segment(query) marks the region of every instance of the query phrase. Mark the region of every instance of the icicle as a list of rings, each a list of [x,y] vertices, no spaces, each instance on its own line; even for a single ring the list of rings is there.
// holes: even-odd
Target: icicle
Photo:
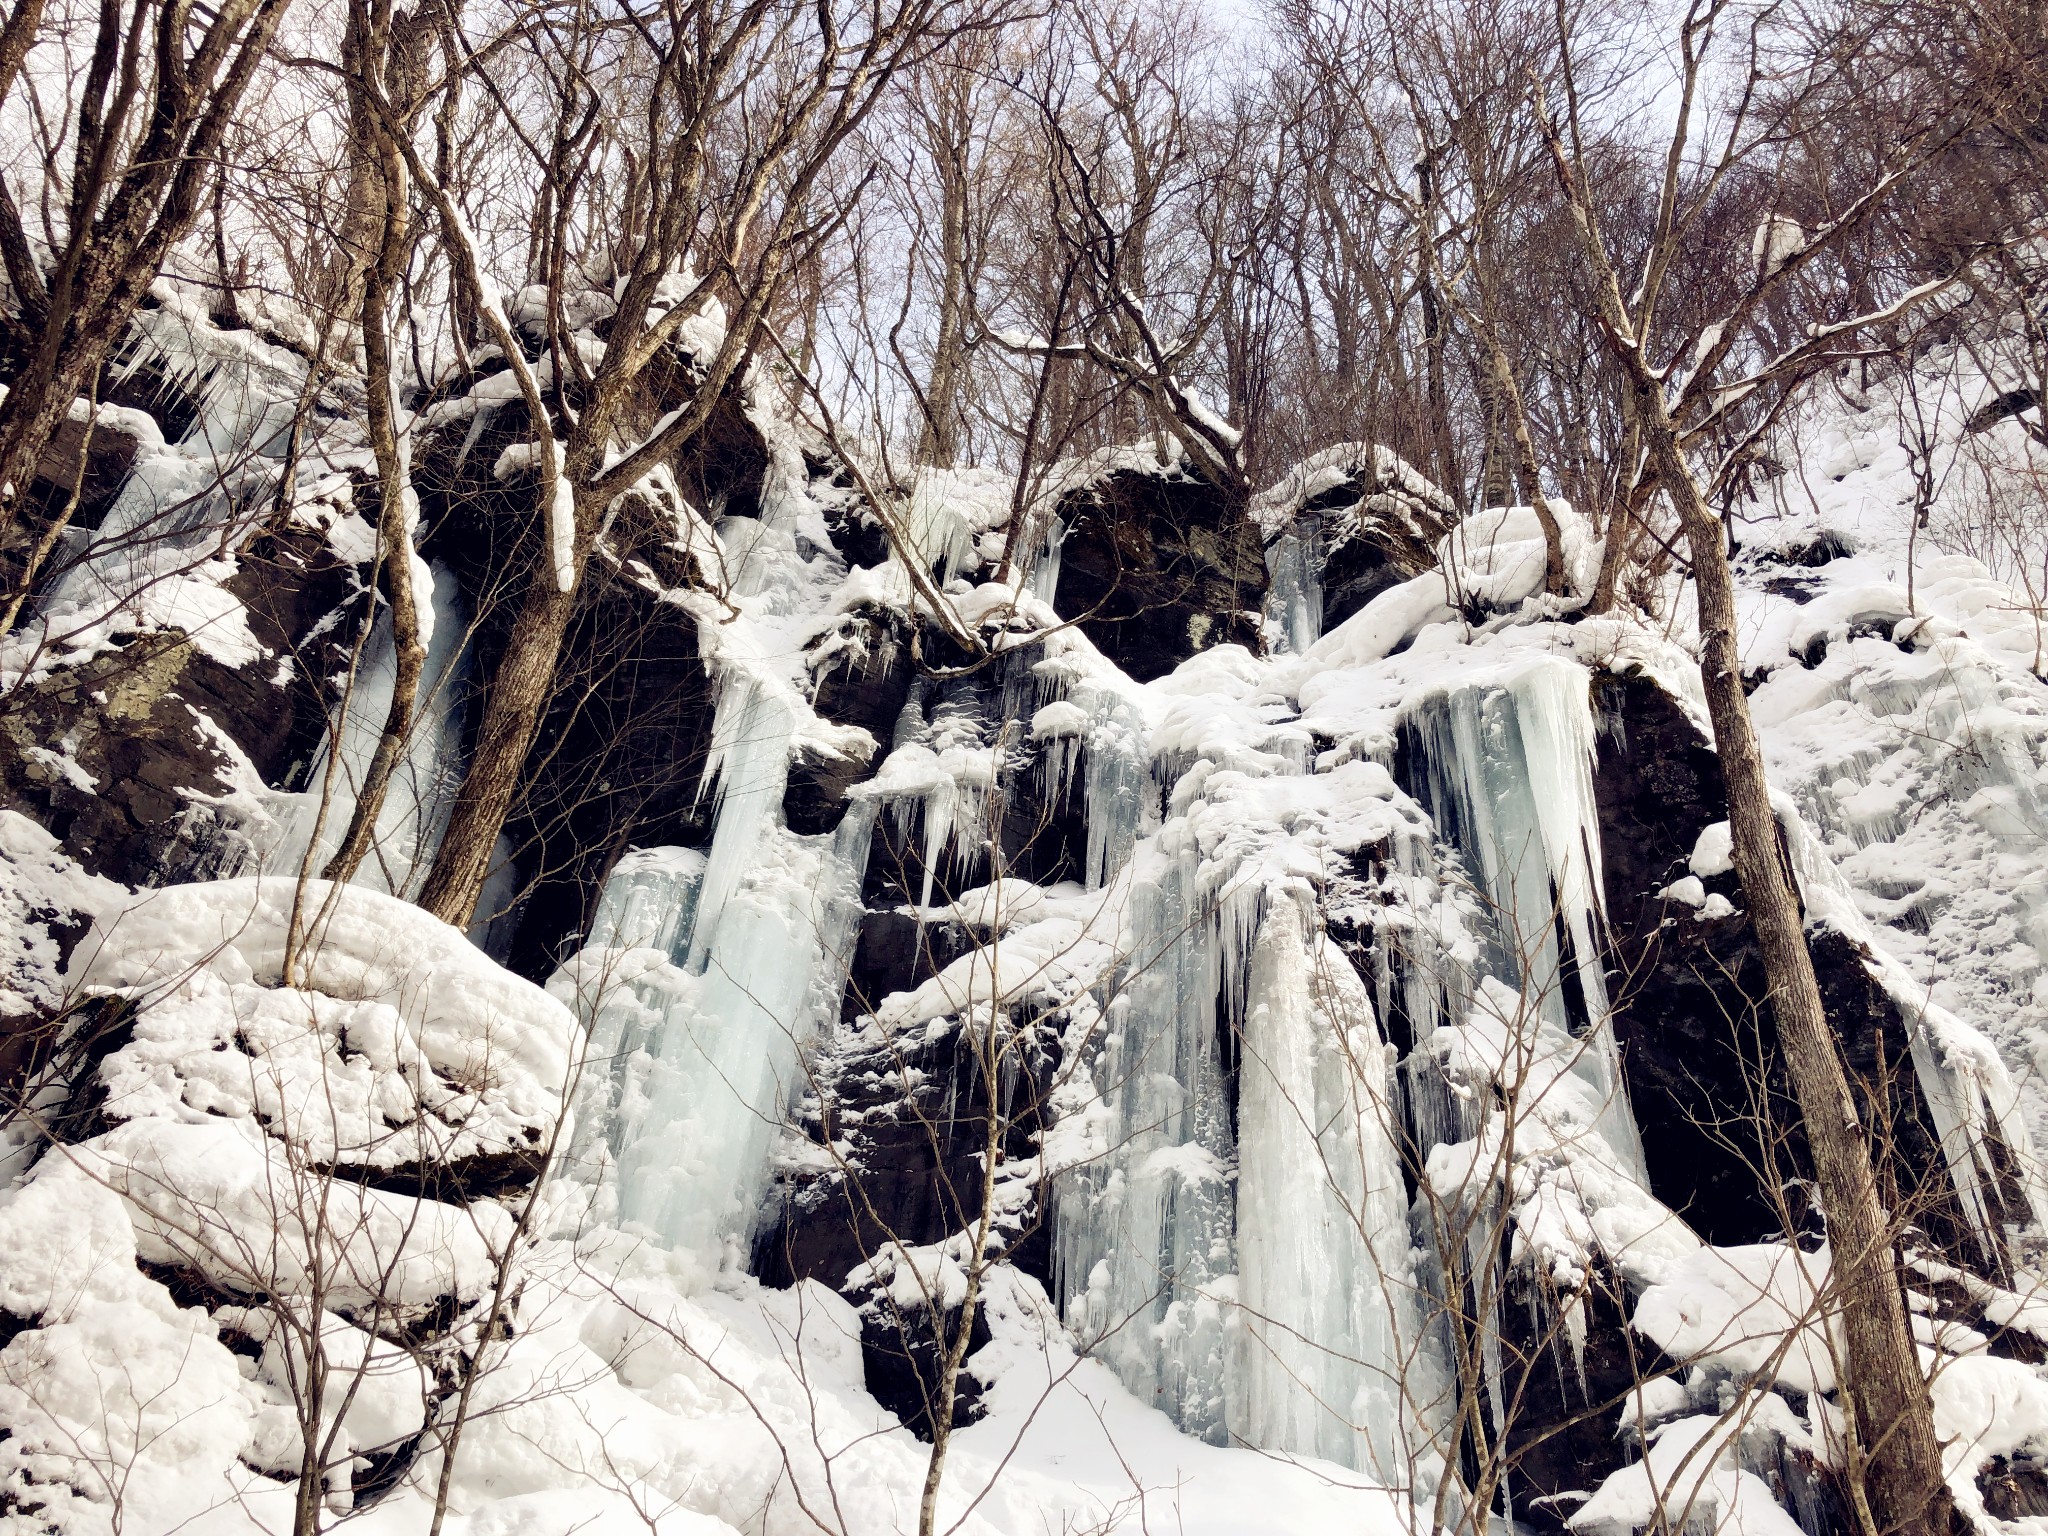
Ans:
[[[437,564],[420,594],[425,599],[422,628],[429,636],[413,727],[379,813],[371,850],[354,878],[356,882],[403,897],[431,864],[447,820],[461,772],[462,703],[458,686],[466,661],[468,623],[457,577]],[[384,729],[396,680],[396,658],[387,611],[367,641],[354,684],[331,735],[340,763],[314,863],[316,874],[338,848],[353,816],[358,790]],[[280,830],[261,860],[263,872],[295,878],[300,872],[325,790],[328,758],[324,749],[313,761],[303,791],[271,797]]]
[[[2048,1227],[2048,1186],[2021,1111],[2017,1086],[1989,1043],[1952,1016],[1917,995],[1917,989],[1887,988],[1905,1016],[1916,1079],[1963,1214],[1994,1272],[2005,1267],[2005,1225],[2017,1219]],[[2023,1210],[2013,1209],[2015,1196],[2026,1203]]]
[[[1073,785],[1089,723],[1088,713],[1070,701],[1059,700],[1042,705],[1032,716],[1029,735],[1033,742],[1043,744],[1040,759],[1041,790],[1045,806],[1053,812],[1065,807]]]
[[[246,332],[218,330],[178,303],[166,303],[139,312],[133,322],[133,338],[111,371],[125,381],[148,366],[192,398],[198,412],[192,428],[170,447],[142,454],[77,561],[56,578],[36,606],[39,613],[98,619],[130,603],[148,602],[167,579],[238,545],[242,532],[268,511],[279,456],[288,437],[305,376],[306,361],[291,352],[257,341]]]
[[[975,561],[975,529],[947,494],[950,476],[921,474],[912,490],[905,513],[906,539],[919,562],[942,584],[954,573],[966,571]]]
[[[1409,719],[1422,750],[1425,794],[1440,828],[1479,866],[1482,889],[1492,909],[1487,970],[1519,986],[1550,1020],[1586,1038],[1575,1069],[1603,1095],[1602,1133],[1626,1169],[1643,1178],[1640,1138],[1630,1113],[1613,1038],[1601,954],[1602,897],[1598,816],[1590,772],[1595,740],[1585,669],[1559,657],[1540,657],[1501,684],[1472,684],[1426,701]],[[1571,992],[1582,1005],[1582,1017],[1572,1019]]]
[[[751,866],[762,835],[779,808],[786,789],[790,747],[794,724],[788,705],[748,671],[722,669],[715,681],[715,709],[712,742],[699,792],[716,782],[718,816],[690,932],[685,965],[694,974],[703,972],[726,905]]]
[[[1086,825],[1086,888],[1101,889],[1120,871],[1137,840],[1158,813],[1158,786],[1153,776],[1148,745],[1149,732],[1136,707],[1117,695],[1088,688],[1077,690],[1077,701],[1091,716],[1083,767]]]
[[[1044,546],[1033,566],[1030,581],[1031,594],[1049,607],[1055,606],[1061,568],[1061,551],[1067,529],[1063,520],[1055,516],[1049,520]]]
[[[1140,1399],[1160,1408],[1192,1435],[1225,1444],[1226,1307],[1233,1291],[1233,1147],[1216,1029],[1220,972],[1216,923],[1195,904],[1200,853],[1187,839],[1132,890],[1134,938],[1130,961],[1105,997],[1107,1030],[1093,1076],[1110,1121],[1107,1157],[1062,1177],[1058,1192],[1057,1259],[1068,1318]]]

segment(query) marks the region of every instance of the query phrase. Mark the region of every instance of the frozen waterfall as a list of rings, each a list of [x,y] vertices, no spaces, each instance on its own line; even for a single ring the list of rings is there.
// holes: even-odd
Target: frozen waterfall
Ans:
[[[467,612],[455,574],[436,564],[423,617],[428,640],[412,728],[380,809],[372,845],[355,881],[395,895],[407,896],[433,861],[462,769],[462,702],[456,695],[468,638]],[[352,687],[330,724],[329,744],[311,760],[304,790],[275,797],[276,839],[262,856],[262,871],[296,878],[302,868],[317,825],[320,839],[311,868],[317,875],[340,845],[354,813],[358,790],[383,731],[396,681],[396,658],[387,609],[367,639]],[[326,782],[330,761],[337,767],[330,795]]]
[[[1224,929],[1229,926],[1242,954],[1242,930],[1256,923],[1256,889],[1250,912],[1205,910],[1199,898],[1200,850],[1183,825],[1171,829],[1132,875],[1132,958],[1104,997],[1104,1044],[1093,1075],[1107,1118],[1108,1155],[1061,1180],[1054,1235],[1070,1323],[1140,1399],[1162,1409],[1189,1433],[1222,1445],[1229,1439],[1225,1397],[1226,1312],[1235,1292],[1235,1157],[1219,1031],[1218,998],[1225,991]]]
[[[1321,518],[1313,514],[1301,514],[1267,546],[1265,556],[1270,580],[1266,603],[1267,623],[1283,637],[1287,651],[1304,655],[1321,637],[1323,624],[1322,551]]]
[[[1413,1419],[1413,1407],[1438,1399],[1442,1374],[1428,1344],[1399,1151],[1392,1054],[1381,1033],[1371,998],[1348,960],[1321,932],[1305,887],[1280,893],[1271,903],[1250,958],[1239,1087],[1239,1188],[1254,1193],[1237,1208],[1240,1323],[1228,1390],[1231,1433],[1261,1448],[1323,1457],[1370,1473],[1391,1486],[1406,1485],[1422,1449]]]
[[[819,1029],[837,1018],[861,911],[860,892],[877,812],[873,799],[852,799],[836,832],[803,836],[784,825],[782,808],[796,736],[809,711],[781,658],[801,654],[783,627],[819,596],[792,532],[814,513],[799,466],[772,459],[759,520],[727,518],[718,529],[745,615],[721,634],[712,666],[716,706],[701,795],[716,795],[713,831],[706,849],[639,849],[621,860],[606,883],[586,946],[567,969],[589,1031],[569,1176],[592,1189],[595,1214],[633,1226],[708,1263],[741,1260],[770,1179],[772,1145],[804,1083],[804,1049]]]
[[[1596,743],[1587,672],[1571,660],[1544,655],[1499,678],[1477,680],[1431,696],[1411,711],[1406,722],[1416,753],[1420,793],[1439,828],[1475,870],[1486,952],[1482,968],[1534,1000],[1544,1019],[1584,1041],[1574,1069],[1602,1098],[1601,1133],[1624,1167],[1644,1179],[1640,1139],[1627,1100],[1611,1026],[1601,946],[1603,915],[1600,830],[1591,774]]]
[[[1084,687],[1072,691],[1077,702],[1083,702],[1089,718],[1082,772],[1086,829],[1085,875],[1088,889],[1100,889],[1111,881],[1127,861],[1138,839],[1157,824],[1159,793],[1150,758],[1148,729],[1138,710],[1130,702],[1106,690]]]
[[[1093,1071],[1106,1154],[1061,1178],[1054,1238],[1067,1320],[1135,1393],[1202,1438],[1327,1458],[1398,1486],[1420,1487],[1444,1455],[1438,1408],[1452,1393],[1440,1332],[1442,1270],[1411,1213],[1402,1158],[1474,1135],[1473,1110],[1446,1081],[1434,1042],[1446,1022],[1462,1022],[1481,979],[1527,1000],[1567,1048],[1621,1167],[1640,1176],[1640,1150],[1614,1051],[1602,959],[1600,841],[1591,770],[1594,739],[1586,672],[1562,658],[1536,657],[1508,672],[1426,698],[1407,718],[1410,751],[1436,833],[1408,808],[1375,868],[1365,977],[1323,931],[1317,886],[1286,863],[1221,863],[1187,816],[1139,838],[1119,879],[1129,889],[1129,958],[1097,999],[1104,1013]],[[1091,787],[1120,768],[1097,709],[1082,778]],[[1400,1071],[1381,1020],[1398,1012],[1410,1053]],[[1090,796],[1090,824],[1115,825],[1116,796]]]
[[[615,875],[605,899],[620,916],[673,925],[665,957],[634,950],[585,950],[618,958],[616,979],[599,987],[579,1111],[602,1136],[615,1167],[615,1216],[710,1259],[727,1243],[745,1243],[770,1177],[770,1151],[789,1104],[803,1086],[802,1051],[819,1027],[837,1014],[858,916],[860,880],[873,825],[871,808],[855,805],[835,833],[806,838],[760,820],[730,888],[714,893],[717,853],[705,865],[672,855],[659,870],[643,864]],[[702,952],[701,971],[673,963],[676,955]],[[619,930],[593,939],[638,937]],[[720,823],[736,811],[728,800]]]

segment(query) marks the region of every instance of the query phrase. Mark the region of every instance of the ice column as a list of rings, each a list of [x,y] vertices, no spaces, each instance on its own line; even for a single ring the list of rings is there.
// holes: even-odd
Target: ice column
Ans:
[[[664,952],[676,963],[683,961],[707,862],[704,852],[696,848],[659,847],[633,850],[619,860],[603,888],[586,943],[610,949],[656,949]]]
[[[660,966],[642,982],[659,1015],[641,1094],[619,1115],[617,1215],[711,1261],[727,1243],[744,1243],[769,1181],[771,1148],[791,1101],[802,1089],[802,1048],[836,1008],[848,966],[865,852],[872,833],[872,810],[854,805],[836,833],[807,838],[777,827],[766,829],[736,884],[714,910],[710,883],[717,860],[715,848],[697,904],[691,949],[705,951],[701,974]]]
[[[622,861],[601,897],[598,919],[574,969],[590,1031],[575,1176],[597,1185],[598,1213],[638,1227],[708,1263],[741,1259],[770,1177],[772,1148],[792,1100],[802,1090],[804,1046],[837,1013],[850,961],[875,810],[872,800],[852,802],[835,833],[806,836],[789,831],[781,817],[793,740],[805,707],[779,672],[777,618],[799,613],[816,591],[796,553],[796,530],[811,509],[799,455],[773,443],[760,520],[728,519],[719,534],[737,556],[736,594],[746,603],[746,620],[724,636],[705,786],[716,785],[716,820],[707,850],[654,850]]]
[[[1064,521],[1055,515],[1048,523],[1044,545],[1031,571],[1030,584],[1031,594],[1050,607],[1055,605],[1061,569],[1061,552],[1066,532]]]
[[[1082,773],[1086,827],[1086,886],[1092,890],[1105,886],[1125,864],[1137,840],[1158,814],[1158,792],[1149,754],[1149,728],[1135,705],[1106,689],[1076,688],[1075,699],[1090,715]]]
[[[972,564],[975,551],[975,531],[947,492],[951,476],[928,472],[920,474],[912,489],[905,518],[905,532],[908,542],[925,569],[941,582]]]
[[[461,703],[456,694],[467,638],[466,612],[455,573],[435,564],[429,591],[429,635],[413,727],[379,813],[371,851],[356,875],[356,882],[404,896],[433,861],[461,773]],[[395,684],[395,650],[387,611],[366,643],[355,681],[332,733],[339,766],[313,866],[316,875],[339,846],[354,813],[358,792],[384,728]],[[305,789],[280,799],[278,840],[262,859],[264,872],[297,877],[319,816],[330,758],[325,751],[314,758]]]
[[[617,1191],[607,1180],[619,1148],[630,1143],[644,1117],[648,1079],[667,1012],[689,983],[681,970],[706,864],[705,852],[695,848],[657,847],[634,850],[621,858],[603,888],[584,949],[570,964],[589,1027],[576,1090],[574,1127],[566,1174],[607,1199],[600,1215],[615,1220]]]
[[[590,1035],[579,1107],[576,1177],[609,1187],[599,1211],[715,1263],[728,1244],[744,1244],[769,1180],[772,1143],[793,1097],[803,1089],[802,1050],[821,1025],[836,1015],[850,959],[874,811],[871,804],[853,803],[835,833],[807,837],[788,831],[779,818],[790,740],[790,707],[769,687],[742,671],[721,678],[711,762],[720,779],[717,821],[709,850],[649,849],[624,858],[605,887],[588,943],[577,963]]]
[[[1323,618],[1323,594],[1321,582],[1322,535],[1320,518],[1312,514],[1300,516],[1267,547],[1265,556],[1270,578],[1266,607],[1267,617],[1283,633],[1288,651],[1303,654],[1321,637]]]
[[[1422,1312],[1397,1139],[1391,1052],[1382,1037],[1370,996],[1346,957],[1315,928],[1312,891],[1283,890],[1271,902],[1250,959],[1240,1073],[1237,1244],[1242,1312],[1228,1394],[1231,1434],[1260,1448],[1325,1457],[1398,1486],[1409,1483],[1422,1440],[1411,1421],[1410,1404],[1433,1402],[1442,1385],[1432,1354],[1420,1347]]]
[[[765,830],[778,815],[786,787],[794,721],[789,702],[751,673],[734,667],[718,674],[712,743],[704,777],[717,785],[717,816],[686,957],[687,968],[695,974],[704,971],[724,907],[750,867]]]
[[[1063,1177],[1057,1197],[1057,1259],[1069,1322],[1141,1400],[1162,1409],[1190,1434],[1221,1444],[1227,1442],[1225,1307],[1232,1294],[1234,1178],[1232,1140],[1217,1029],[1217,1001],[1223,978],[1217,922],[1196,900],[1201,858],[1192,836],[1176,836],[1172,829],[1132,886],[1134,941],[1130,961],[1106,995],[1103,1046],[1093,1077],[1105,1110],[1108,1155]]]

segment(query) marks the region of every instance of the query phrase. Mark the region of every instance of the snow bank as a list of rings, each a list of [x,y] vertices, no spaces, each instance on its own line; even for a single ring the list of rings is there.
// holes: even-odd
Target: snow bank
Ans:
[[[418,1094],[428,1112],[457,1108],[468,1135],[494,1149],[534,1142],[527,1130],[558,1109],[569,1080],[578,1027],[569,1011],[547,993],[493,964],[459,932],[411,905],[367,889],[309,880],[305,887],[300,987],[323,1001],[309,1005],[319,1035],[334,1042],[352,1025],[346,1074],[361,1086],[336,1105],[336,1119],[395,1107],[388,1096]],[[279,1033],[265,1044],[270,1071],[282,1071],[289,1027],[277,1011],[286,1005],[258,997],[280,987],[296,882],[274,878],[249,878],[145,891],[103,910],[73,956],[69,978],[81,994],[128,996],[155,1019],[154,1040],[127,1063],[144,1079],[155,1060],[173,1060],[181,1050],[205,1051],[243,1025],[237,1012],[259,1010]],[[330,1093],[335,1073],[301,1079]],[[399,1084],[423,1069],[434,1076],[417,1086]]]
[[[1708,1530],[1728,1536],[1792,1536],[1802,1528],[1775,1501],[1769,1483],[1737,1466],[1739,1443],[1746,1433],[1761,1432],[1809,1446],[1814,1442],[1783,1399],[1773,1394],[1748,1394],[1723,1414],[1688,1416],[1649,1430],[1649,1447],[1644,1459],[1609,1476],[1566,1522],[1571,1530],[1587,1536],[1623,1536],[1643,1528]]]
[[[1266,538],[1271,539],[1310,502],[1349,483],[1358,486],[1358,501],[1348,512],[1355,519],[1363,513],[1400,517],[1413,536],[1427,541],[1431,536],[1430,523],[1440,523],[1455,513],[1452,501],[1441,489],[1392,450],[1377,444],[1341,443],[1318,452],[1289,470],[1278,482],[1252,497],[1248,511]]]
[[[57,838],[17,811],[0,809],[0,1018],[52,1010],[61,1000],[62,982],[59,944],[51,929],[81,925],[126,894],[125,886],[88,874],[62,850]]]

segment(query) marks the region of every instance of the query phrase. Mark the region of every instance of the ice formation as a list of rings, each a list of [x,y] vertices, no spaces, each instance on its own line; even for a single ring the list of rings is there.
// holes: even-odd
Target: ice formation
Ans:
[[[1391,1487],[1405,1484],[1428,1447],[1417,1431],[1416,1405],[1435,1405],[1443,1386],[1424,1326],[1419,1255],[1412,1249],[1399,1144],[1402,1136],[1391,1049],[1381,1032],[1370,995],[1346,956],[1315,930],[1311,892],[1291,889],[1272,900],[1250,958],[1239,1101],[1241,1187],[1258,1193],[1237,1207],[1238,1302],[1243,1314],[1231,1378],[1233,1431],[1251,1445],[1323,1458],[1364,1471]]]
[[[1551,1022],[1586,1040],[1575,1069],[1602,1100],[1601,1131],[1624,1166],[1643,1177],[1640,1140],[1628,1107],[1611,1029],[1603,958],[1601,838],[1591,779],[1594,733],[1585,668],[1565,658],[1537,656],[1498,679],[1481,677],[1425,699],[1409,716],[1432,812],[1445,835],[1475,868],[1486,913],[1489,971],[1514,985]]]
[[[234,552],[267,505],[290,431],[294,399],[303,389],[306,361],[245,331],[223,331],[206,322],[196,307],[176,297],[136,314],[133,334],[109,369],[119,379],[150,367],[197,408],[185,438],[170,444],[142,412],[119,413],[120,424],[138,426],[142,441],[133,471],[74,562],[58,575],[38,601],[36,619],[8,644],[18,654],[28,646],[74,659],[109,644],[120,617],[149,626],[179,626],[213,658],[234,667],[262,656],[238,601],[220,584],[234,569]]]
[[[36,1007],[57,996],[47,926],[63,913],[101,912],[73,967],[78,990],[135,1005],[134,1028],[95,1065],[107,1124],[0,1200],[0,1310],[35,1322],[5,1347],[0,1465],[105,1504],[69,1443],[138,1474],[170,1524],[205,1513],[196,1467],[262,1515],[296,1443],[284,1409],[296,1348],[325,1350],[369,1383],[341,1426],[351,1455],[417,1436],[426,1422],[419,1362],[335,1310],[292,1339],[265,1297],[296,1295],[322,1267],[348,1309],[473,1304],[507,1249],[516,1201],[442,1202],[415,1187],[429,1168],[551,1161],[520,1324],[486,1390],[451,1529],[483,1536],[614,1519],[690,1536],[810,1531],[803,1508],[846,1495],[849,1532],[902,1529],[922,1455],[861,1390],[860,1317],[827,1285],[770,1295],[742,1272],[790,1108],[839,1017],[877,827],[922,856],[903,913],[983,939],[844,1028],[898,1042],[1001,1014],[1048,1023],[1067,1052],[1056,1121],[1027,1166],[1052,1178],[1054,1298],[1008,1265],[988,1275],[987,1423],[961,1430],[945,1496],[963,1531],[1033,1532],[1044,1519],[1200,1530],[1391,1528],[1456,1465],[1442,1309],[1448,1285],[1533,1274],[1558,1314],[1559,1378],[1587,1376],[1585,1294],[1598,1274],[1625,1287],[1629,1327],[1696,1374],[1640,1384],[1621,1421],[1642,1456],[1585,1491],[1573,1531],[1628,1536],[1690,1505],[1712,1527],[1790,1536],[1752,1446],[1831,1457],[1830,1342],[1810,1314],[1829,1259],[1785,1241],[1711,1247],[1651,1194],[1613,1040],[1590,670],[1625,650],[1689,708],[1679,649],[1612,619],[1558,622],[1526,508],[1470,518],[1426,570],[1322,634],[1312,499],[1355,477],[1418,539],[1449,504],[1391,455],[1347,445],[1265,495],[1274,656],[1218,646],[1140,687],[1058,621],[1059,523],[1026,576],[972,586],[1005,506],[976,471],[921,474],[902,507],[905,549],[856,574],[831,554],[799,443],[772,419],[760,517],[693,523],[695,568],[721,591],[662,594],[697,613],[713,690],[702,846],[632,849],[612,867],[583,948],[541,994],[391,898],[431,856],[462,725],[443,697],[429,704],[356,889],[309,888],[321,927],[304,973],[283,986],[291,881],[268,877],[131,896],[82,875],[19,817],[0,817],[23,953],[4,984]],[[1914,595],[1857,566],[1808,603],[1744,596],[1766,675],[1755,695],[1809,912],[1859,943],[1909,1028],[1916,1079],[1963,1213],[1994,1269],[2048,1206],[2013,1070],[2048,1021],[2047,706],[1987,570],[1954,562],[1923,567]],[[1001,646],[980,705],[953,707],[923,678],[886,743],[818,717],[806,649],[858,602],[912,608],[904,553]],[[2048,1451],[2048,1386],[1950,1318],[1924,1327],[1951,1476],[1968,1509],[1989,1458]],[[272,421],[235,372],[265,361],[209,356],[180,370],[205,398],[201,437],[147,452],[108,528],[132,528],[193,492],[198,455],[263,454]],[[1042,887],[992,866],[993,804],[1029,762],[1048,812],[1078,822],[1069,879]],[[338,836],[389,695],[389,638],[375,630],[335,733],[339,786],[315,862]],[[782,814],[794,756],[874,753],[834,833],[796,833]],[[875,1254],[846,1281],[960,1296],[962,1237]],[[1687,922],[1728,918],[1726,838],[1710,827],[1664,896]],[[336,1168],[342,1242],[275,1208],[278,1174]],[[435,575],[429,685],[459,670],[465,623],[451,580]],[[132,594],[145,574],[88,562],[42,617]],[[216,580],[179,597],[224,657],[250,657]],[[2018,1272],[1958,1282],[1995,1321],[2040,1313]],[[181,1307],[135,1261],[185,1267],[233,1299],[210,1315]],[[295,874],[312,838],[301,795],[267,867]],[[1505,1390],[1500,1315],[1478,1319],[1494,1422]],[[1561,508],[1581,589],[1589,525]],[[1060,1417],[1103,1426],[1108,1451],[1093,1453]],[[494,404],[475,391],[472,443]]]
[[[1163,846],[1129,881],[1131,956],[1103,998],[1103,1052],[1092,1074],[1109,1119],[1106,1156],[1066,1176],[1054,1228],[1071,1326],[1111,1364],[1135,1395],[1167,1412],[1186,1431],[1217,1443],[1229,1443],[1224,1397],[1225,1325],[1234,1269],[1235,1148],[1224,1091],[1218,999],[1224,989],[1222,919],[1201,907],[1199,855],[1189,838]],[[1246,916],[1256,921],[1256,890],[1252,912],[1228,918],[1240,945]]]
[[[1283,638],[1287,649],[1304,654],[1321,638],[1324,617],[1321,578],[1321,540],[1320,519],[1305,516],[1292,523],[1268,546],[1267,557],[1271,580],[1267,600],[1268,619]]]
[[[426,649],[413,723],[380,809],[369,854],[356,880],[393,895],[409,895],[432,862],[460,775],[463,702],[458,692],[466,660],[468,626],[458,582],[448,568],[435,566],[420,591]],[[337,706],[327,741],[309,763],[303,790],[268,797],[275,827],[259,860],[265,872],[295,878],[304,867],[317,874],[340,845],[353,816],[360,785],[385,726],[395,685],[395,650],[387,611],[373,628],[343,703]]]
[[[871,800],[850,808],[836,834],[797,835],[781,823],[793,739],[811,713],[801,694],[774,666],[775,645],[805,588],[793,534],[814,511],[787,449],[772,466],[759,525],[731,518],[733,591],[745,610],[712,660],[717,705],[701,795],[715,796],[715,823],[708,849],[639,853],[620,862],[601,896],[597,925],[559,984],[579,1005],[589,1032],[571,1172],[592,1191],[596,1210],[715,1265],[728,1248],[741,1259],[771,1173],[770,1151],[788,1107],[805,1083],[802,1054],[818,1028],[838,1016],[876,808]]]

